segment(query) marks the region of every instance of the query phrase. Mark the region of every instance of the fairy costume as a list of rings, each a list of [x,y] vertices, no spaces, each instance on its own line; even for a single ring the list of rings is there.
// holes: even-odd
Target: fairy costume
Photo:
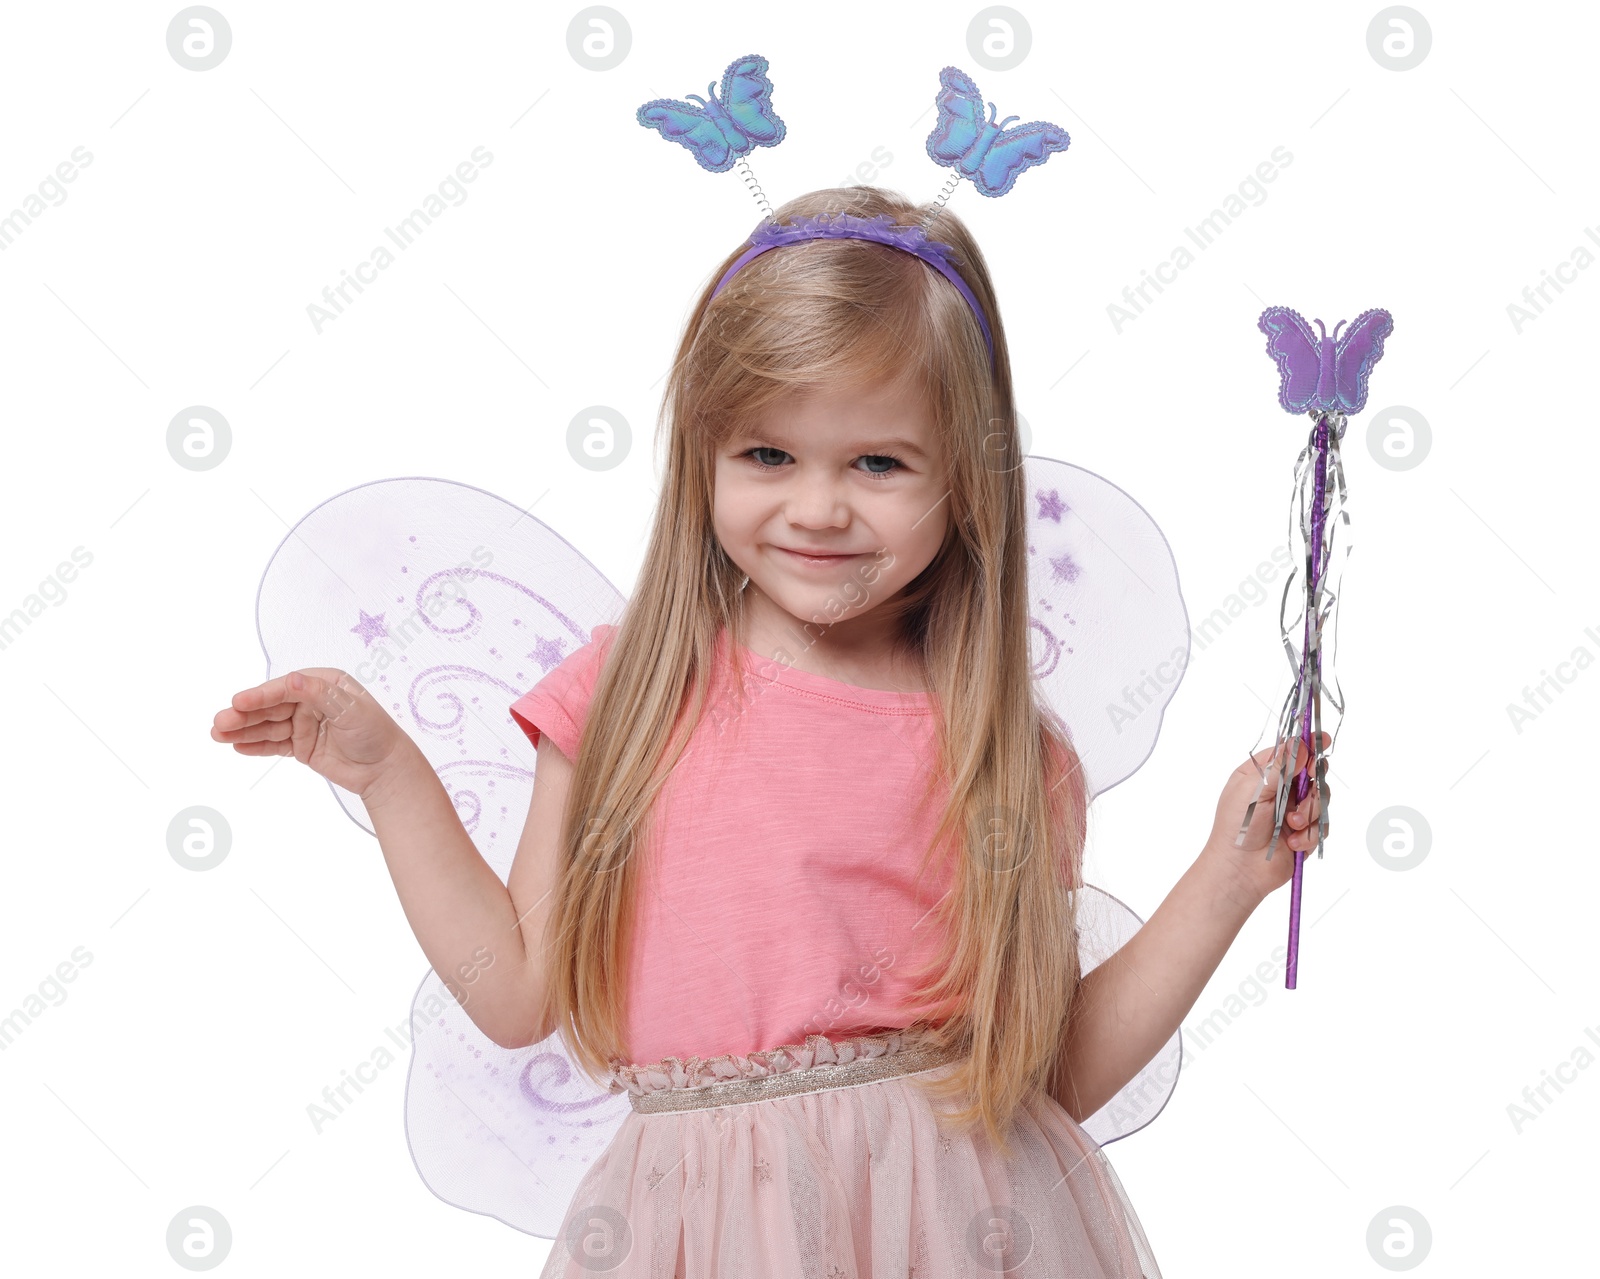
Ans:
[[[526,1049],[501,1049],[478,1030],[437,975],[429,972],[415,1000],[405,1123],[419,1173],[440,1198],[555,1241],[546,1273],[840,1275],[952,1276],[987,1267],[1019,1275],[1158,1276],[1142,1231],[1100,1147],[1150,1123],[1171,1094],[1181,1057],[1178,1034],[1113,1100],[1079,1126],[1052,1100],[1037,1097],[1018,1118],[1016,1155],[1005,1164],[974,1135],[944,1130],[914,1084],[914,1071],[943,1069],[897,1029],[892,981],[857,1009],[838,997],[843,976],[861,986],[860,919],[827,941],[826,960],[772,1006],[757,996],[725,1011],[731,1022],[708,1020],[686,1004],[723,997],[723,990],[655,994],[641,1021],[641,1057],[594,1081],[575,1065],[559,1033]],[[410,733],[436,768],[476,846],[503,881],[508,875],[534,772],[529,727],[572,738],[581,706],[540,687],[621,616],[623,598],[590,563],[548,527],[491,493],[441,480],[405,478],[358,486],[317,507],[284,538],[263,578],[257,609],[271,674],[309,664],[337,664],[360,679]],[[1131,775],[1149,754],[1187,659],[1189,630],[1170,549],[1149,515],[1115,485],[1067,463],[1028,456],[1030,626],[1038,691],[1071,733],[1091,797]],[[993,196],[1066,140],[1054,125],[994,126],[969,79],[947,67],[930,151]],[[1077,890],[1082,970],[1086,973],[1125,943],[1142,921],[1113,898],[1085,884]],[[724,75],[720,137],[771,103],[764,59],[739,59]],[[940,247],[916,229],[839,218],[809,222],[806,234],[875,239],[939,265]],[[836,700],[882,693],[833,683],[831,706],[795,685],[822,678],[784,667],[767,709],[790,719],[816,700],[836,713],[863,713]],[[771,927],[802,938],[831,880],[787,870],[819,896],[798,906],[770,894]],[[918,902],[900,868],[886,875],[880,919],[896,920]],[[753,250],[792,234],[767,222],[751,237]],[[350,817],[371,830],[358,797],[333,787]],[[716,148],[703,119],[685,130],[708,155]],[[893,830],[916,832],[907,812]]]

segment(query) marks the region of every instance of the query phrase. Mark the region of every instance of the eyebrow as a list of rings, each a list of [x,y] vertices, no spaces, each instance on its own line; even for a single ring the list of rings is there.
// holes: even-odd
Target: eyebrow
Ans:
[[[924,461],[929,460],[929,456],[924,449],[912,442],[901,438],[877,439],[851,446],[851,451],[860,455],[875,456],[874,450],[890,449],[908,454]],[[784,437],[780,434],[769,431],[749,430],[738,435],[736,439],[741,441],[747,439],[771,439],[786,451],[790,451],[784,443]]]

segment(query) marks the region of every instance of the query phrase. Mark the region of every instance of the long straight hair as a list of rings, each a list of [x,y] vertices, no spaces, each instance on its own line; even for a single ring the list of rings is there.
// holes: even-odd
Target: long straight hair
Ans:
[[[941,210],[930,234],[956,249],[959,270],[983,308],[995,343],[993,368],[976,318],[953,284],[910,254],[868,241],[807,240],[756,256],[713,301],[711,288],[747,244],[734,249],[710,277],[684,329],[663,401],[661,427],[667,437],[665,478],[638,583],[609,641],[583,729],[563,822],[562,863],[548,940],[541,1024],[560,1029],[580,1063],[597,1076],[626,1057],[626,990],[639,872],[652,804],[706,709],[720,631],[742,645],[741,572],[723,550],[712,528],[716,452],[740,426],[786,398],[825,387],[904,382],[925,398],[947,468],[949,515],[945,540],[927,568],[880,608],[896,619],[896,650],[922,672],[934,699],[938,759],[929,761],[928,792],[942,779],[950,793],[921,865],[951,869],[951,889],[933,908],[942,939],[934,960],[916,973],[914,1028],[962,1052],[954,1072],[918,1078],[958,1125],[980,1121],[1003,1151],[1017,1107],[1040,1088],[1058,1097],[1070,1086],[1060,1065],[1069,1009],[1079,978],[1076,907],[1088,808],[1082,773],[1064,727],[1038,699],[1031,670],[1026,496],[1005,335],[987,266],[969,231],[955,215]],[[811,191],[776,210],[776,221],[834,211],[918,223],[929,210],[880,187],[855,186]]]

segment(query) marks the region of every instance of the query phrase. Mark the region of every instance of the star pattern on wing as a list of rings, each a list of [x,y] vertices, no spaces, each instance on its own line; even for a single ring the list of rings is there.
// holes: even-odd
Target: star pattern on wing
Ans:
[[[1049,519],[1053,522],[1059,524],[1063,515],[1067,512],[1068,508],[1057,490],[1053,489],[1046,493],[1042,491],[1036,492],[1035,496],[1040,504],[1038,519]]]
[[[528,655],[547,673],[562,661],[566,655],[562,641],[549,639],[541,636]]]
[[[1081,566],[1068,554],[1062,554],[1049,560],[1056,582],[1074,583],[1082,572]]]
[[[389,633],[384,624],[385,613],[370,615],[358,608],[360,619],[357,625],[349,628],[352,633],[361,637],[366,647],[370,647],[375,640],[389,637]]]

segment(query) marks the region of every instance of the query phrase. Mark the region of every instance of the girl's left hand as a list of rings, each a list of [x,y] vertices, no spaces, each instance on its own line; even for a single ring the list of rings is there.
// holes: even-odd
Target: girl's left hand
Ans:
[[[1292,802],[1293,775],[1306,765],[1308,753],[1305,743],[1297,737],[1291,775],[1291,801],[1270,861],[1265,857],[1273,826],[1273,800],[1279,777],[1279,766],[1288,753],[1274,746],[1258,752],[1230,775],[1219,799],[1214,826],[1202,855],[1226,865],[1246,893],[1256,902],[1292,879],[1296,852],[1313,852],[1318,841],[1319,802],[1314,777],[1305,798],[1297,805]],[[1259,800],[1242,842],[1235,844],[1247,807],[1254,800]],[[1321,733],[1324,746],[1332,740],[1328,733]],[[1266,784],[1262,787],[1261,770],[1266,767]]]

